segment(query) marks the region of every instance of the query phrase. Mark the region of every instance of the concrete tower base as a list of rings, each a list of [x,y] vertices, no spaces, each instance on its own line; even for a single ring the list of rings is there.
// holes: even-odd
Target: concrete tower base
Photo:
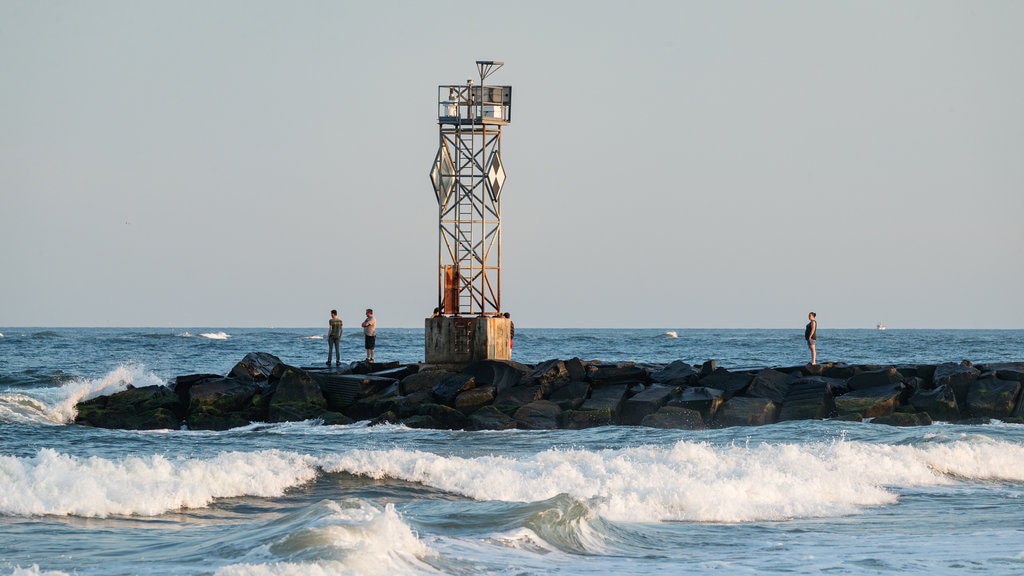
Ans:
[[[429,364],[461,364],[484,359],[507,360],[511,358],[511,320],[503,317],[442,317],[425,319],[425,362]]]

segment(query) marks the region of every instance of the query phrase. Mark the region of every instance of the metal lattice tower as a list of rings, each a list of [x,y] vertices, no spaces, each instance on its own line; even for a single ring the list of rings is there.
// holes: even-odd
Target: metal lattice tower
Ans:
[[[470,79],[463,85],[441,85],[438,90],[439,147],[430,175],[439,205],[438,283],[438,306],[448,316],[495,316],[500,314],[501,222],[500,196],[505,178],[501,157],[501,129],[511,120],[511,86],[485,86],[486,79],[504,65],[501,61],[476,61],[480,82],[476,87]]]

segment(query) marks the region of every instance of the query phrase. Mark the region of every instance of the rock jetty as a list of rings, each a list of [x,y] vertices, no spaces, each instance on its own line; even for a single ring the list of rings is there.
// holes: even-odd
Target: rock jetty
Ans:
[[[864,420],[898,426],[927,425],[934,421],[973,423],[997,420],[1024,423],[1024,361],[975,365],[968,361],[930,365],[848,365],[840,363],[730,371],[710,361],[694,366],[679,360],[665,365],[554,359],[534,365],[488,359],[463,366],[359,362],[337,369],[293,367],[269,353],[256,352],[246,355],[227,375],[199,374],[180,376],[167,385],[135,388],[79,403],[75,423],[103,428],[224,430],[257,422],[320,420],[325,424],[398,423],[415,428],[480,430],[523,429],[579,429],[610,425],[695,429],[764,425],[788,420],[817,419]]]

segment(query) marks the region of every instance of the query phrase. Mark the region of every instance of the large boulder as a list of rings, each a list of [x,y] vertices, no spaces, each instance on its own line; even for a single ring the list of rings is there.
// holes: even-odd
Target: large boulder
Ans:
[[[530,430],[538,430],[555,429],[559,428],[559,421],[562,411],[558,404],[547,400],[537,400],[520,408],[515,414],[514,418],[519,428]]]
[[[407,395],[420,390],[431,390],[443,380],[455,372],[439,369],[431,369],[429,370],[421,370],[414,374],[404,377],[400,382],[400,394]]]
[[[298,421],[321,417],[327,409],[327,402],[318,383],[305,370],[282,364],[275,369],[273,376],[276,380],[274,392],[269,401],[267,422],[277,422]]]
[[[531,371],[528,366],[508,360],[482,360],[471,363],[462,372],[473,376],[477,385],[492,385],[498,390],[504,390],[524,383],[524,379],[527,379]]]
[[[610,415],[613,421],[617,421],[619,416],[621,405],[627,393],[627,385],[623,384],[611,385],[592,389],[590,395],[579,408],[580,411],[607,411]]]
[[[492,385],[483,385],[461,392],[455,397],[453,405],[456,409],[466,414],[470,414],[480,408],[490,404],[494,401],[498,389]]]
[[[723,398],[728,399],[734,396],[742,395],[753,379],[753,374],[742,372],[731,372],[723,368],[717,368],[710,374],[699,379],[699,385],[703,387],[717,389],[723,391]]]
[[[948,386],[954,391],[957,401],[961,406],[965,405],[966,401],[967,392],[971,384],[978,379],[981,372],[965,361],[959,364],[953,363],[944,363],[936,366],[933,378],[933,388],[937,388],[943,386]]]
[[[667,406],[683,408],[696,411],[701,415],[703,422],[710,422],[724,400],[724,391],[716,389],[699,386],[683,389],[668,401]]]
[[[653,385],[623,401],[618,422],[623,425],[639,425],[645,417],[656,412],[667,403],[673,392],[673,388],[657,385]]]
[[[548,396],[552,392],[557,389],[568,384],[571,380],[569,372],[564,361],[558,360],[550,360],[541,363],[535,367],[530,376],[533,382],[541,387],[543,396]]]
[[[102,396],[78,403],[75,424],[104,428],[138,430],[175,429],[179,428],[185,412],[185,408],[177,394],[168,388],[158,385],[137,388],[132,388],[106,396]]]
[[[516,420],[492,406],[485,406],[469,414],[468,428],[472,430],[498,430],[515,429],[517,426]]]
[[[263,388],[252,381],[245,381],[233,378],[226,378],[219,380],[205,382],[191,386],[189,393],[189,400],[186,419],[190,429],[224,430],[246,425],[253,421],[266,421],[269,398],[263,394]]]
[[[720,428],[736,426],[756,426],[774,423],[777,419],[778,405],[769,399],[765,398],[739,397],[733,397],[721,405],[711,424]]]
[[[475,379],[472,375],[463,373],[457,373],[444,377],[438,384],[433,387],[432,392],[434,398],[439,402],[448,406],[452,406],[459,393],[472,389],[475,385]]]
[[[677,360],[664,367],[651,373],[650,375],[652,382],[670,386],[690,386],[695,385],[699,377],[699,372],[691,365],[680,360]]]
[[[932,389],[917,389],[908,400],[908,404],[917,411],[927,413],[932,419],[947,422],[956,422],[961,416],[955,395],[951,387],[945,385]]]
[[[790,384],[797,379],[796,377],[784,372],[769,368],[765,368],[758,372],[751,381],[750,385],[746,388],[746,395],[751,397],[766,398],[773,401],[777,404],[781,404],[787,393]]]
[[[551,393],[547,399],[557,403],[565,410],[577,409],[585,402],[590,392],[590,386],[587,382],[577,381],[573,381],[565,386]]]
[[[887,385],[853,391],[835,398],[836,410],[840,416],[858,414],[863,418],[870,418],[892,414],[900,404],[900,399],[903,393],[903,383]]]
[[[233,367],[228,376],[234,378],[242,380],[249,379],[255,382],[259,382],[268,380],[273,372],[282,362],[277,356],[263,352],[252,352],[247,354],[244,358]]]
[[[645,383],[650,380],[649,372],[645,367],[639,366],[634,362],[621,362],[612,364],[595,363],[587,366],[587,377],[595,387],[637,382]]]
[[[700,430],[704,428],[704,422],[700,412],[687,408],[671,406],[664,406],[654,413],[648,415],[643,418],[640,424],[647,427],[670,429]]]
[[[847,380],[846,384],[851,391],[892,385],[904,381],[904,376],[893,366],[872,370],[867,370],[856,374]]]
[[[835,403],[831,383],[825,377],[808,377],[796,380],[790,384],[782,403],[778,418],[779,422],[784,421],[810,419],[822,419],[831,417],[835,412]]]
[[[1011,416],[1021,391],[1021,383],[1016,381],[999,379],[995,375],[980,379],[971,384],[966,396],[966,411],[969,417],[978,418],[1005,419]]]

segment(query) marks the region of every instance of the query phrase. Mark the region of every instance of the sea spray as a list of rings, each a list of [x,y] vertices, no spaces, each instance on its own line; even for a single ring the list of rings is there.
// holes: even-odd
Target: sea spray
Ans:
[[[208,459],[173,458],[161,455],[133,456],[117,459],[95,457],[83,458],[65,454],[46,448],[29,458],[0,455],[0,477],[5,478],[5,489],[0,494],[0,515],[66,515],[103,518],[112,515],[155,516],[173,510],[205,507],[215,499],[240,496],[276,497],[282,495],[286,489],[312,480],[318,473],[312,457],[272,450],[249,453],[224,452]]]
[[[277,530],[269,541],[255,547],[245,560],[216,570],[216,576],[254,575],[294,576],[347,574],[380,575],[419,573],[437,573],[423,559],[437,556],[421,541],[390,502],[380,507],[364,500],[347,500],[342,502],[324,501],[300,513],[273,520],[273,527],[288,526],[288,530]]]
[[[164,380],[145,368],[141,363],[124,363],[99,378],[74,378],[58,386],[12,389],[0,392],[0,423],[55,424],[67,424],[73,422],[77,412],[77,403],[97,397],[112,394],[126,390],[129,386],[140,387],[165,384]]]
[[[389,477],[423,484],[479,500],[538,501],[564,494],[590,503],[602,517],[615,521],[640,522],[675,521],[723,522],[751,522],[848,515],[867,508],[893,504],[899,499],[895,488],[954,485],[958,477],[1019,481],[1024,475],[1017,463],[1024,460],[1024,447],[997,441],[959,441],[946,444],[920,446],[882,445],[842,440],[800,444],[717,445],[681,440],[671,447],[643,446],[604,450],[552,449],[524,458],[493,456],[466,458],[401,449],[385,450],[358,450],[325,459],[326,471],[347,472],[377,479]]]

